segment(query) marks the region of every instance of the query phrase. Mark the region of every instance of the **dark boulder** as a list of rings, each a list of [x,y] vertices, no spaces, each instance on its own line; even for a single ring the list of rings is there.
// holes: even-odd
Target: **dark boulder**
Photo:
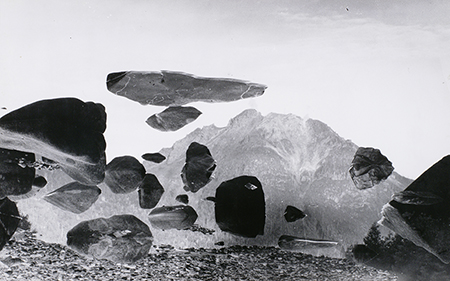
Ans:
[[[265,216],[265,203],[264,194],[261,183],[256,177],[250,176],[241,176],[228,181],[222,182],[216,190],[215,201],[215,218],[217,223],[221,230],[240,236],[253,238],[264,234]],[[257,188],[248,188],[249,184]]]
[[[155,207],[161,198],[164,192],[164,188],[160,183],[155,175],[151,174],[146,174],[143,181],[140,185],[138,190],[139,200],[139,204],[141,208],[146,209],[150,209]]]
[[[153,72],[125,71],[123,72],[117,72],[108,74],[106,81],[107,89],[113,93],[127,98],[147,106],[147,104],[165,106],[182,105],[193,102],[201,101],[206,102],[228,102],[248,98],[260,96],[264,93],[266,86],[260,84],[252,83],[240,80],[223,78],[204,78],[185,73],[168,71]]]
[[[152,210],[149,215],[149,221],[151,222],[152,226],[163,230],[172,229],[176,229],[180,230],[189,229],[195,222],[198,216],[196,212],[192,207],[188,206],[178,205],[180,206],[165,206]]]
[[[408,186],[404,191],[394,195],[392,200],[382,208],[382,216],[380,223],[389,228],[404,238],[408,239],[418,246],[422,247],[440,259],[444,263],[450,263],[450,210],[449,206],[450,198],[450,155],[443,158],[427,170]]]
[[[175,200],[184,204],[188,204],[189,202],[189,198],[187,194],[179,194],[181,195],[177,195],[175,199]]]
[[[0,198],[5,198],[6,196],[17,195],[22,195],[31,191],[35,175],[35,168],[31,167],[31,164],[35,162],[35,155],[32,153],[28,153],[19,151],[4,149],[0,149]]]
[[[176,131],[182,128],[195,120],[203,113],[193,107],[172,106],[174,107],[169,107],[161,112],[153,115],[149,117],[146,121],[147,124],[153,128],[162,131]]]
[[[72,182],[61,187],[53,191],[46,195],[43,199],[48,202],[64,210],[69,211],[73,213],[78,214],[82,213],[89,209],[97,200],[101,194],[101,190],[96,186],[89,186],[81,184],[77,182]]]
[[[74,179],[82,183],[94,185],[102,182],[104,178],[105,164],[105,152],[106,144],[103,134],[106,128],[106,113],[103,105],[91,102],[84,102],[74,98],[60,98],[49,100],[42,100],[25,106],[9,113],[0,118],[0,142],[3,148],[19,150],[39,154],[58,163],[62,170]]]
[[[41,188],[45,187],[46,183],[47,185],[47,180],[42,176],[37,176],[39,177],[35,177],[34,181],[33,179],[33,183],[32,185],[36,187]]]
[[[166,158],[165,156],[159,153],[146,153],[141,156],[144,160],[149,161],[156,163],[160,163],[164,161]]]
[[[204,145],[200,144],[196,142],[192,142],[188,148],[186,154],[186,162],[182,170],[181,175],[184,185],[184,189],[187,191],[196,192],[210,182],[212,174],[216,167],[215,161],[212,156],[208,148]]]
[[[151,231],[147,225],[133,215],[118,215],[107,218],[100,218],[79,223],[67,233],[67,245],[71,248],[83,254],[91,256],[98,259],[106,259],[114,262],[127,263],[134,262],[147,255],[152,244],[153,239]]]
[[[131,156],[124,156],[115,158],[106,166],[105,181],[106,185],[110,188],[113,193],[122,194],[129,193],[137,189],[143,180],[146,172],[144,166],[135,158]]]
[[[368,148],[360,147],[355,154],[352,164],[349,172],[353,181],[355,185],[358,189],[365,189],[370,188],[379,183],[383,180],[387,179],[394,169],[391,162],[387,158],[387,157],[381,154],[380,150],[372,148]]]
[[[286,221],[289,222],[293,222],[297,220],[302,219],[307,216],[306,215],[306,214],[297,208],[292,206],[288,205],[285,210],[284,215]]]
[[[13,235],[17,228],[21,220],[16,204],[7,198],[0,199],[0,251]]]

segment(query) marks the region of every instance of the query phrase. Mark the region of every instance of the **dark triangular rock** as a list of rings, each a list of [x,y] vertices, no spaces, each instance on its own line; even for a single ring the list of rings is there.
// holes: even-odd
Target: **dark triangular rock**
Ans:
[[[45,196],[43,199],[48,202],[64,210],[69,211],[73,213],[78,214],[82,213],[89,209],[97,200],[100,194],[101,194],[101,190],[96,186],[89,186],[81,184],[77,182],[73,182],[68,184],[67,184],[58,189],[53,191]]]
[[[297,208],[292,206],[288,205],[285,210],[284,215],[286,221],[289,222],[293,222],[300,219],[304,218],[306,215],[306,214]]]
[[[9,113],[0,118],[0,142],[3,148],[19,150],[39,154],[58,163],[61,168],[70,176],[81,183],[94,185],[103,181],[105,166],[105,151],[106,145],[103,133],[106,128],[106,113],[103,105],[90,102],[85,103],[75,98],[60,98],[49,100],[42,100],[23,107]]]
[[[192,207],[183,205],[177,206],[165,206],[152,210],[149,215],[149,221],[151,222],[152,226],[163,230],[172,229],[176,229],[181,230],[190,228],[195,222],[198,216],[196,212]]]
[[[98,259],[106,259],[115,262],[127,263],[134,262],[147,255],[152,244],[153,239],[151,231],[147,225],[133,215],[118,215],[107,218],[100,218],[79,223],[67,233],[67,245],[71,248],[83,254],[91,256]]]
[[[265,216],[265,201],[261,183],[256,177],[248,176],[241,176],[228,181],[222,182],[216,191],[215,202],[215,218],[217,223],[221,230],[237,235],[245,237],[254,237],[264,234]],[[249,183],[257,188],[251,189],[246,187]]]
[[[161,198],[164,192],[164,188],[160,183],[155,175],[151,174],[146,174],[143,181],[140,185],[138,190],[139,200],[140,207],[144,209],[150,209],[155,207]]]
[[[379,183],[383,180],[387,179],[394,169],[391,162],[377,149],[360,147],[355,154],[352,164],[349,172],[353,181],[355,185],[358,189],[365,189],[370,188]]]
[[[35,155],[32,153],[28,153],[19,151],[4,149],[0,149],[0,198],[5,198],[6,196],[17,195],[22,195],[31,191],[35,175],[35,168],[29,166],[35,162]]]
[[[189,198],[187,194],[179,194],[181,195],[177,195],[175,199],[176,200],[179,202],[183,203],[184,204],[188,204],[189,202]]]
[[[401,236],[411,241],[418,246],[422,247],[439,258],[442,262],[450,263],[450,211],[449,207],[450,197],[450,156],[446,156],[432,166],[421,175],[402,192],[394,195],[392,200],[384,206],[382,211],[383,217],[380,223],[394,231]]]
[[[16,230],[21,220],[16,204],[7,198],[0,199],[0,250],[2,249],[12,236]]]
[[[47,183],[47,180],[42,176],[37,176],[39,177],[35,177],[35,179],[33,181],[33,186],[35,186],[39,188],[43,188]]]
[[[164,161],[166,158],[165,156],[159,153],[145,153],[147,154],[143,154],[142,157],[144,160],[149,161],[156,163],[160,163]]]
[[[129,193],[137,189],[143,180],[146,172],[144,166],[135,158],[131,156],[123,156],[114,158],[106,167],[105,180],[106,185],[110,188],[112,192],[116,193],[121,194]]]
[[[185,187],[183,188],[187,191],[196,192],[210,182],[212,173],[216,167],[215,161],[212,156],[208,148],[205,146],[196,142],[192,142],[189,147],[186,153],[186,162],[182,169],[181,176]]]
[[[147,119],[146,123],[153,128],[162,131],[176,131],[182,128],[195,120],[203,113],[193,107],[172,106],[174,107],[169,107],[163,111],[159,113],[155,114],[151,116]]]

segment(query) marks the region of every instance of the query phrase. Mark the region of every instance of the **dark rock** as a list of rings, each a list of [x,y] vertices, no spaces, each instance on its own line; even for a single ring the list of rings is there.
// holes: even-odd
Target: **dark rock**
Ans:
[[[265,203],[264,194],[261,183],[256,177],[248,176],[241,176],[228,181],[222,182],[216,191],[215,202],[215,216],[216,222],[222,231],[245,237],[254,237],[264,234],[265,216]],[[250,189],[246,187],[249,183],[258,188]]]
[[[17,228],[21,219],[16,204],[7,198],[0,199],[0,251],[13,235]]]
[[[35,155],[32,153],[28,153],[19,151],[4,149],[0,149],[0,198],[4,198],[11,195],[22,195],[31,191],[35,175],[35,168],[26,165],[35,162]]]
[[[82,222],[77,225],[67,233],[67,245],[78,252],[91,256],[98,259],[106,259],[114,262],[127,263],[134,262],[147,255],[151,247],[153,238],[149,227],[139,219],[132,215],[118,215],[107,218],[100,218]]]
[[[46,195],[43,199],[48,202],[64,210],[69,211],[73,213],[78,214],[82,213],[89,209],[97,200],[101,193],[101,190],[96,186],[89,186],[81,184],[77,182],[72,182],[61,187],[53,191]]]
[[[208,78],[196,77],[187,73],[167,71],[155,72],[124,71],[124,72],[109,73],[106,80],[107,89],[113,93],[127,98],[145,105],[147,104],[164,106],[183,105],[192,102],[200,101],[207,102],[228,102],[248,98],[260,96],[264,93],[266,86],[259,84],[246,82],[241,80],[221,78]]]
[[[214,202],[216,202],[216,198],[211,196],[207,197],[203,200]]]
[[[144,160],[149,161],[156,163],[160,163],[164,161],[166,158],[165,156],[159,153],[145,153],[147,154],[143,154],[142,157]]]
[[[418,246],[422,247],[437,257],[446,264],[450,264],[450,211],[449,207],[450,197],[450,155],[443,158],[423,173],[402,192],[393,196],[393,199],[383,207],[382,212],[383,216],[380,223],[389,228],[404,238],[408,239]]]
[[[189,202],[189,198],[187,194],[179,194],[181,195],[177,195],[175,199],[175,200],[184,204],[188,204]]]
[[[338,246],[339,244],[338,242],[326,240],[308,239],[301,238],[293,236],[286,235],[282,235],[279,239],[278,244],[281,249],[283,249],[293,251],[300,251],[311,248],[313,249],[320,248],[330,248]]]
[[[180,206],[165,206],[152,210],[149,215],[149,220],[154,227],[164,230],[171,229],[175,229],[182,230],[190,228],[195,222],[198,216],[196,212],[192,207],[188,206],[178,205]]]
[[[355,185],[358,189],[365,189],[370,188],[379,183],[383,180],[387,179],[394,169],[391,162],[385,156],[381,154],[380,150],[372,148],[367,148],[359,147],[355,155],[349,172],[353,181]]]
[[[186,162],[182,170],[181,175],[184,185],[184,189],[187,191],[196,192],[210,182],[212,174],[216,167],[215,161],[212,156],[208,148],[205,146],[196,142],[192,142],[187,150],[186,155]]]
[[[375,258],[378,254],[365,245],[361,244],[360,244],[353,246],[352,252],[353,256],[356,260],[358,262],[364,263],[369,261]]]
[[[182,128],[195,120],[203,113],[193,107],[172,106],[174,107],[169,107],[161,112],[153,115],[149,117],[146,121],[147,124],[153,128],[162,131],[176,131]]]
[[[47,180],[42,176],[37,176],[39,177],[35,177],[34,181],[33,179],[33,184],[31,185],[38,187],[38,188],[42,188],[47,184]]]
[[[215,230],[206,228],[198,225],[196,224],[194,224],[190,227],[186,229],[189,230],[193,232],[201,232],[203,234],[207,235],[211,235],[215,233]]]
[[[392,200],[402,204],[409,205],[420,205],[424,206],[429,205],[433,205],[438,204],[443,202],[443,198],[440,197],[431,192],[421,191],[412,191],[406,190],[401,192],[397,193],[392,196]]]
[[[115,193],[122,194],[129,193],[137,189],[143,180],[146,172],[144,166],[135,158],[131,156],[123,156],[114,158],[107,166],[105,176],[105,182],[111,190],[111,191]]]
[[[106,113],[103,105],[90,102],[83,102],[75,98],[59,98],[50,100],[44,100],[33,103],[6,114],[0,120],[0,142],[3,148],[20,150],[39,154],[48,159],[58,162],[61,168],[70,176],[81,183],[94,185],[102,182],[104,178],[105,164],[105,151],[106,145],[103,133],[106,128]]]
[[[161,198],[164,192],[164,188],[160,183],[155,175],[151,174],[146,174],[143,181],[140,185],[138,190],[139,198],[139,204],[141,208],[146,209],[150,209],[155,207]]]
[[[56,161],[49,159],[45,157],[41,157],[43,162],[44,163],[49,165],[53,165],[57,163]]]
[[[225,245],[224,241],[218,241],[220,242],[216,242],[215,245],[220,246],[224,246]]]
[[[303,218],[306,217],[306,214],[297,208],[289,205],[285,208],[284,216],[287,222],[293,222],[295,221]]]

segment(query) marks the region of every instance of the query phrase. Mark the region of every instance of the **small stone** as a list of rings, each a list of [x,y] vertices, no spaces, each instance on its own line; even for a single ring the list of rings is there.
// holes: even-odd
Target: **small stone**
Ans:
[[[193,107],[172,106],[161,112],[153,115],[148,118],[146,122],[148,125],[155,129],[166,132],[167,131],[176,131],[182,128],[188,124],[194,121],[202,114],[200,111]]]
[[[135,158],[131,156],[124,156],[115,158],[106,166],[105,181],[106,185],[110,188],[113,193],[122,194],[129,193],[137,189],[143,180],[146,172],[144,166]]]

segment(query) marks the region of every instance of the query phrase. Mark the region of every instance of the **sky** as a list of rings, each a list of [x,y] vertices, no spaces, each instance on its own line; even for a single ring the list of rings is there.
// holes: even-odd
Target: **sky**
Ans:
[[[413,179],[450,152],[450,5],[450,1],[370,1],[300,0],[224,1],[196,0],[153,1],[135,0],[61,1],[41,0],[37,1],[3,0],[0,4],[0,107],[0,116],[34,101],[59,97],[76,97],[84,101],[95,101],[105,105],[108,117],[106,134],[108,159],[124,155],[139,157],[144,153],[160,151],[197,128],[212,124],[221,127],[231,118],[248,108],[255,108],[264,115],[271,112],[292,113],[301,117],[322,120],[342,137],[362,146],[376,147],[392,161],[397,172]],[[204,77],[234,78],[263,84],[268,87],[263,96],[229,103],[190,103],[204,113],[197,120],[177,132],[158,132],[144,122],[152,114],[162,111],[165,107],[145,106],[111,93],[106,89],[106,77],[108,73],[127,70],[144,71],[168,70],[185,72]]]

